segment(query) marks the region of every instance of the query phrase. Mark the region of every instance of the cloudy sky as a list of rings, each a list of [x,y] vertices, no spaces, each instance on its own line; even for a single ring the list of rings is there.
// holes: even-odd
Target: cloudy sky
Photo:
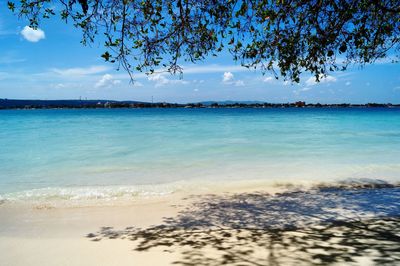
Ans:
[[[0,10],[0,98],[39,99],[76,99],[80,97],[90,99],[107,99],[151,101],[152,95],[155,101],[182,102],[193,102],[209,100],[255,100],[271,102],[284,102],[302,100],[308,102],[335,103],[350,102],[355,103],[378,102],[400,103],[400,65],[382,61],[382,62],[361,68],[356,65],[345,72],[332,73],[318,84],[314,80],[310,75],[303,75],[300,85],[274,79],[272,74],[248,70],[233,62],[230,55],[224,54],[217,58],[211,58],[200,64],[190,65],[183,65],[184,73],[183,78],[166,74],[158,74],[147,76],[141,73],[134,73],[136,83],[130,84],[128,75],[122,71],[117,71],[114,65],[106,63],[100,56],[105,50],[100,42],[87,47],[80,45],[81,36],[78,30],[55,19],[43,23],[37,31],[30,29],[25,20],[18,20],[2,3]]]

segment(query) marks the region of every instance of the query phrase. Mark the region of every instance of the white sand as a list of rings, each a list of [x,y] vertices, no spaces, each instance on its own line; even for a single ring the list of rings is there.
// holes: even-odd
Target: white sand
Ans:
[[[176,241],[178,245],[169,248],[161,245],[142,251],[135,250],[140,242],[128,240],[123,234],[115,239],[104,237],[100,242],[86,236],[90,233],[96,233],[105,226],[121,230],[128,227],[143,228],[163,224],[164,218],[175,217],[184,209],[192,206],[191,203],[204,194],[191,196],[179,193],[158,198],[144,199],[121,206],[65,207],[52,208],[45,205],[28,205],[7,203],[0,205],[0,265],[31,265],[36,266],[57,265],[177,265],[173,262],[185,260],[184,255],[189,250],[196,257],[195,245],[184,245],[182,240]],[[343,231],[350,235],[354,231],[351,227],[339,226],[333,229],[327,228],[318,233],[318,228],[304,231],[283,232],[278,240],[273,238],[273,234],[262,232],[258,235],[252,236],[252,230],[230,231],[233,235],[227,237],[207,232],[202,232],[192,239],[206,243],[202,248],[200,259],[210,261],[201,265],[220,265],[221,259],[231,256],[242,265],[263,265],[266,261],[281,265],[307,265],[314,260],[313,254],[324,254],[331,249],[322,248],[338,246],[339,257],[334,265],[347,265],[351,263],[343,263],[346,253],[351,251],[352,247],[345,244],[337,245]],[[226,215],[229,219],[248,220],[254,224],[261,224],[270,219],[280,219],[281,215],[296,214],[296,209],[288,209],[299,194],[295,193],[280,205],[265,205],[262,197],[258,198],[257,194],[244,194],[244,201],[248,195],[257,203],[254,210],[246,213],[252,216],[241,216],[241,212],[246,211],[246,205],[241,205],[243,199],[235,199],[226,205],[219,205],[223,210],[218,210],[220,215],[225,216],[223,206],[227,206],[227,211],[236,209],[228,204],[238,204],[238,216]],[[359,265],[372,265],[374,256],[380,257],[372,248],[370,253],[355,258],[352,264]],[[230,190],[230,193],[256,192],[260,187],[245,186]],[[302,242],[302,235],[308,235],[303,245],[311,249],[300,249],[292,237],[297,235]],[[393,242],[378,242],[376,245],[390,252]],[[223,241],[209,246],[203,237],[211,237],[211,241],[218,239]],[[308,200],[311,208],[325,201],[315,203],[312,192]],[[302,206],[304,202],[300,194],[297,203],[307,211],[308,206]],[[227,190],[215,189],[214,194],[223,196]],[[279,192],[282,188],[269,189],[268,192]],[[252,253],[247,255],[239,252],[251,249]],[[361,234],[368,233],[375,234],[374,231],[363,230]],[[311,219],[304,216],[298,216],[306,222]],[[326,234],[330,242],[319,235]],[[371,241],[371,237],[366,236],[365,241]],[[207,221],[208,217],[201,217],[202,221]],[[228,250],[220,250],[225,244]],[[194,257],[190,265],[196,265]],[[346,213],[331,209],[335,213]],[[164,238],[171,240],[167,233]],[[370,249],[370,244],[366,244],[366,249]],[[271,216],[266,215],[271,211]],[[287,242],[289,246],[283,246]]]
[[[96,242],[85,236],[96,231],[105,226],[120,229],[128,227],[144,228],[161,224],[164,218],[173,217],[197,197],[182,192],[157,198],[139,199],[132,203],[120,202],[115,206],[65,207],[54,207],[39,204],[20,204],[16,203],[0,205],[0,215],[1,219],[0,228],[0,265],[30,265],[34,266],[57,265],[147,265],[172,265],[178,258],[180,252],[167,252],[162,248],[155,248],[145,252],[139,252],[134,250],[136,242],[125,239],[115,239]],[[232,192],[254,191],[255,186],[243,186],[230,187]],[[216,187],[212,193],[223,194],[224,189]],[[200,190],[199,196],[207,194],[210,190]],[[271,192],[281,190],[274,187]]]
[[[120,207],[55,208],[47,209],[40,209],[27,206],[0,206],[0,215],[1,219],[0,228],[0,265],[169,265],[174,258],[172,254],[155,250],[150,252],[144,252],[140,253],[132,251],[134,242],[126,240],[114,240],[94,242],[85,237],[89,233],[97,231],[101,226],[111,226],[117,228],[124,228],[130,226],[144,227],[160,223],[163,217],[174,216],[178,208],[171,206],[177,199],[171,197],[161,200],[144,200],[133,205]]]

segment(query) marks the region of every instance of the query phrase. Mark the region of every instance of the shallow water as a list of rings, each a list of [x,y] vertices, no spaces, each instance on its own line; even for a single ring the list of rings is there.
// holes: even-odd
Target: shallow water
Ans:
[[[395,182],[400,181],[400,109],[99,109],[91,110],[0,110],[0,199],[66,198],[112,198],[171,193],[180,189],[198,189],[201,184],[213,184],[216,180],[221,183],[258,180],[271,184],[282,183],[333,182],[340,180],[363,178],[379,179]]]

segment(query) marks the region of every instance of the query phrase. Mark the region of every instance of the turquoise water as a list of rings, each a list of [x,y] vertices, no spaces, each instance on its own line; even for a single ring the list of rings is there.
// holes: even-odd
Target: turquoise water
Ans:
[[[353,178],[370,178],[400,182],[400,109],[99,109],[91,110],[0,110],[0,196],[7,199],[13,197],[25,198],[47,195],[54,197],[61,193],[66,197],[76,196],[81,193],[97,196],[109,193],[116,195],[147,193],[160,193],[173,190],[173,184],[222,181],[264,180],[272,183],[287,182],[293,183],[307,181],[323,182]]]

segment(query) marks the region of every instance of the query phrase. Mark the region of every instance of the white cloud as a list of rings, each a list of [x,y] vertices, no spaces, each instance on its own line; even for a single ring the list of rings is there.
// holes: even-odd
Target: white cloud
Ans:
[[[95,84],[95,88],[109,88],[113,86],[111,85],[116,85],[122,82],[119,80],[114,79],[112,75],[108,74],[104,74],[99,81]]]
[[[336,82],[338,80],[335,77],[328,75],[326,77],[322,75],[320,75],[319,82],[316,81],[315,77],[311,77],[305,81],[306,85],[311,86],[319,84]]]
[[[51,86],[56,89],[62,89],[66,87],[66,85],[62,83],[58,83],[56,84],[52,84]]]
[[[44,31],[38,28],[35,30],[29,27],[30,26],[26,26],[22,29],[21,34],[27,41],[32,42],[37,42],[45,38],[45,34]]]
[[[269,76],[270,77],[265,77],[262,81],[266,83],[272,83],[275,79],[274,78]]]
[[[204,74],[220,72],[220,73],[225,72],[240,72],[249,71],[249,69],[241,66],[235,65],[227,65],[211,64],[209,65],[205,65],[185,66],[181,66],[183,75],[184,74]],[[150,74],[153,75],[153,76],[159,74],[163,75],[165,73],[169,73],[167,68],[159,68],[161,69],[156,69],[154,74]],[[134,78],[139,78],[137,77],[143,78],[149,75],[142,73],[136,73]]]
[[[239,86],[243,86],[245,85],[243,81],[241,80],[235,80],[233,73],[229,72],[224,72],[223,76],[222,77],[222,83],[230,85]]]
[[[221,77],[223,77],[222,82],[226,83],[230,83],[234,78],[234,75],[230,72],[224,72],[223,76]]]
[[[227,65],[209,64],[211,65],[196,66],[182,67],[184,75],[185,74],[199,74],[206,73],[225,72],[237,72],[250,71],[246,68],[241,66],[235,65]]]
[[[109,68],[105,66],[100,65],[98,66],[92,66],[84,68],[71,68],[61,69],[55,68],[50,70],[55,73],[63,76],[74,77],[79,77],[89,75],[102,73],[108,70],[109,70]]]
[[[187,84],[188,82],[183,80],[169,79],[163,74],[153,74],[148,76],[148,80],[153,82],[155,83],[155,87],[160,87],[172,84]]]
[[[211,65],[193,66],[182,66],[183,75],[190,74],[196,75],[199,74],[211,74],[215,73],[234,72],[240,72],[251,71],[245,67],[234,65],[227,65],[209,64]],[[150,79],[147,77],[158,75],[158,74],[166,76],[168,73],[167,69],[156,69],[154,74],[148,75],[144,73],[134,73],[134,79]],[[128,79],[130,78],[128,74],[117,74],[113,76],[123,79]],[[198,83],[204,83],[204,80],[197,80]],[[197,82],[192,81],[195,83]]]

